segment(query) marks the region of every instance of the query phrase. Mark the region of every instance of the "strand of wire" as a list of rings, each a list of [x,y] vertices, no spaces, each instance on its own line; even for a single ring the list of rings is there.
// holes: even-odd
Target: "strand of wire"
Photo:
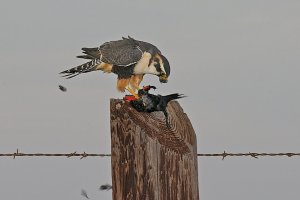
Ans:
[[[21,153],[17,148],[17,151],[13,153],[0,153],[0,157],[13,157],[14,159],[17,157],[65,157],[69,158],[74,157],[80,157],[80,159],[82,159],[88,157],[109,157],[112,155],[110,154],[89,153],[85,153],[87,152],[79,153],[75,152],[77,151],[70,153]]]
[[[109,157],[112,155],[111,154],[91,153],[85,153],[87,152],[79,153],[75,152],[69,153],[21,153],[17,148],[17,151],[13,153],[0,153],[0,157],[13,157],[14,159],[17,157],[64,157],[68,158],[75,157],[80,157],[80,159],[82,159],[88,157]],[[287,157],[300,156],[300,153],[295,153],[291,152],[285,153],[257,153],[253,152],[243,153],[228,153],[225,151],[222,153],[205,153],[201,154],[201,153],[197,154],[198,157],[221,157],[223,161],[226,157],[246,157],[246,156],[255,158],[268,156],[272,157],[277,156],[285,156]]]
[[[278,156],[288,156],[286,157],[300,156],[300,153],[294,153],[290,152],[286,153],[257,153],[253,152],[243,153],[227,153],[225,150],[223,153],[207,154],[197,154],[197,156],[210,157],[222,157],[222,161],[223,160],[227,157],[234,157],[232,156],[239,157],[245,156],[252,157],[258,159],[258,157],[263,157],[267,156],[271,157]]]

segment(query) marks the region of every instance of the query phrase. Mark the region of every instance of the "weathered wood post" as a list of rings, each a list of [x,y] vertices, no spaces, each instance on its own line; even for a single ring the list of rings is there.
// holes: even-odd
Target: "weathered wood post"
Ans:
[[[166,127],[164,116],[162,112],[144,113],[140,113],[122,100],[111,99],[111,138],[112,158],[111,156],[112,171],[113,200],[199,200],[198,186],[197,151],[196,136],[191,124],[187,116],[183,111],[178,102],[174,101],[170,102],[167,109],[169,114],[169,118],[171,129]]]

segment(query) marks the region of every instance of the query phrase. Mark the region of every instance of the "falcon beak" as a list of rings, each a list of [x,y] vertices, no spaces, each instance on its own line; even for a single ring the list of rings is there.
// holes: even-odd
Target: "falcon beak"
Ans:
[[[159,77],[159,81],[162,83],[167,83],[168,82],[168,78],[166,74],[161,74]]]

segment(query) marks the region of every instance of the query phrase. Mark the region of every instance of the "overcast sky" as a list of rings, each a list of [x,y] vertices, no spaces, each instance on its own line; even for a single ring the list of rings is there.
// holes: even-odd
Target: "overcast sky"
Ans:
[[[128,35],[155,44],[168,59],[171,65],[171,74],[168,84],[160,84],[157,77],[146,76],[143,85],[153,84],[158,87],[157,93],[165,94],[176,92],[183,93],[189,97],[180,100],[180,104],[188,115],[197,134],[199,153],[242,152],[300,152],[300,66],[300,2],[296,0],[258,0],[240,1],[224,0],[178,1],[103,1],[89,0],[41,1],[35,0],[19,1],[1,0],[0,15],[0,153],[15,152],[17,148],[22,152],[32,153],[39,152],[68,152],[110,153],[109,98],[122,98],[122,94],[115,89],[116,76],[96,72],[87,74],[68,80],[60,79],[58,72],[80,64],[84,61],[74,57],[80,54],[81,47],[96,47],[107,41],[116,40]],[[111,191],[98,191],[100,184],[111,183],[110,158],[88,158],[81,160],[77,158],[0,158],[0,199],[11,200],[41,200],[66,199],[79,200],[85,198],[80,195],[81,189],[85,189],[91,199],[111,199]],[[202,200],[226,199],[237,200],[269,199],[278,200],[286,199],[290,200],[299,198],[300,172],[300,158],[227,158],[223,161],[218,158],[207,158],[199,157],[199,178],[200,196]],[[65,94],[57,88],[59,84],[66,86],[68,90]]]

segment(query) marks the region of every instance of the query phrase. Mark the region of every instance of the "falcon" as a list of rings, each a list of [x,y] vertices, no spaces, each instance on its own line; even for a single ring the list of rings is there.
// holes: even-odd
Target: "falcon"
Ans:
[[[139,86],[145,74],[150,74],[158,76],[161,83],[167,83],[170,72],[170,66],[167,58],[163,56],[160,50],[155,46],[147,42],[135,40],[128,35],[128,38],[122,37],[122,40],[106,42],[99,47],[91,48],[82,48],[83,53],[84,55],[77,56],[78,58],[89,59],[90,61],[76,67],[60,72],[65,77],[68,79],[76,76],[80,74],[100,70],[106,73],[113,73],[117,75],[117,88],[120,92],[124,92],[127,90],[138,99],[139,97],[134,91],[140,89]]]

